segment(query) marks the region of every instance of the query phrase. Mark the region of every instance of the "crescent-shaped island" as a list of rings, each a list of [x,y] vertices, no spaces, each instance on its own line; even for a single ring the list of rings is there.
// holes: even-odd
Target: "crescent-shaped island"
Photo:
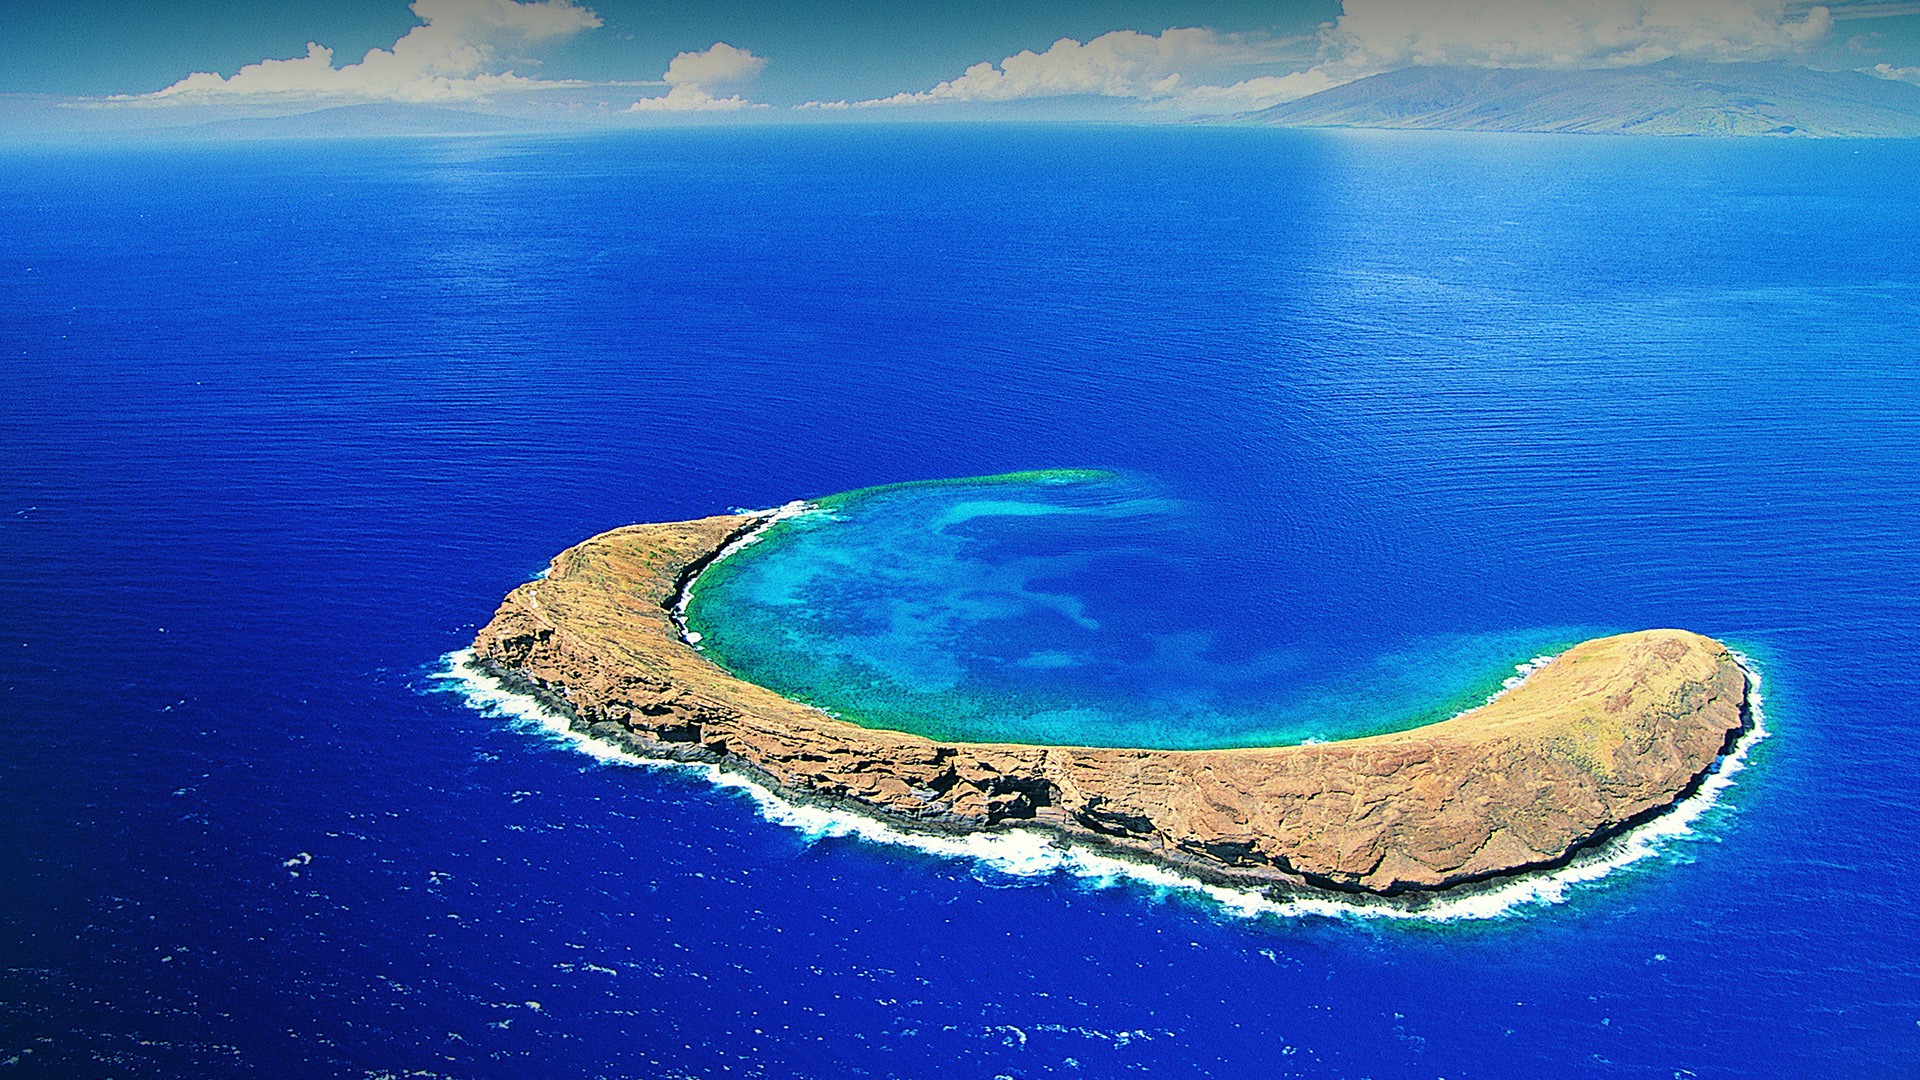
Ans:
[[[1698,634],[1669,628],[1582,641],[1491,702],[1442,722],[1388,734],[1318,744],[1205,750],[1139,749],[946,741],[856,725],[729,674],[690,643],[676,614],[700,572],[777,516],[764,512],[617,528],[555,556],[545,576],[514,588],[474,641],[474,664],[567,716],[576,729],[648,757],[711,763],[745,773],[791,797],[851,806],[912,828],[961,833],[1025,825],[1220,883],[1394,895],[1427,892],[1564,863],[1578,852],[1657,814],[1692,791],[1749,726],[1747,674],[1725,645]]]

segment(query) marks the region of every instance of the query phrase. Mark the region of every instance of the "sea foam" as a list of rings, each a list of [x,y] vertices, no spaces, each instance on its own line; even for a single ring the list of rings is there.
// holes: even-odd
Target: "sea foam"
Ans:
[[[1228,916],[1247,919],[1311,917],[1444,923],[1518,916],[1567,901],[1578,892],[1646,859],[1676,853],[1676,843],[1695,834],[1696,827],[1745,769],[1753,747],[1767,738],[1759,671],[1749,656],[1733,653],[1750,680],[1749,701],[1751,724],[1687,797],[1643,824],[1577,854],[1565,866],[1464,887],[1415,901],[1333,893],[1275,898],[1256,888],[1213,885],[1172,869],[1096,852],[1039,829],[1018,827],[963,835],[925,834],[902,829],[861,811],[793,801],[748,777],[712,764],[673,762],[641,757],[572,729],[568,720],[477,666],[471,648],[449,653],[433,676],[440,688],[460,695],[469,707],[550,739],[606,764],[673,770],[700,775],[719,788],[745,795],[766,821],[798,831],[810,840],[847,837],[878,845],[908,848],[943,858],[968,861],[988,871],[1023,880],[1064,874],[1093,887],[1136,886],[1163,895],[1182,895],[1200,900]]]

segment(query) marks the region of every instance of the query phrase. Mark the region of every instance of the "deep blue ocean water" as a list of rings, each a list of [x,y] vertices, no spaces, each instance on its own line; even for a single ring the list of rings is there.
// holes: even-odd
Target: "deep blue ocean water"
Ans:
[[[1920,1070],[1920,810],[1915,810],[1920,598],[1920,144],[1282,133],[1254,130],[940,127],[654,133],[555,141],[411,140],[0,152],[0,838],[0,1065],[23,1075],[100,1076],[1859,1076]],[[1111,469],[1206,524],[1207,543],[1151,545],[1178,578],[1222,586],[1177,601],[1231,659],[1278,647],[1677,625],[1727,638],[1765,671],[1769,735],[1719,802],[1657,855],[1489,920],[1238,914],[1188,890],[918,852],[774,823],[749,794],[687,774],[607,763],[446,691],[442,659],[554,552],[596,531],[895,482],[1054,467]],[[1099,603],[1140,613],[1163,598],[1119,586]]]

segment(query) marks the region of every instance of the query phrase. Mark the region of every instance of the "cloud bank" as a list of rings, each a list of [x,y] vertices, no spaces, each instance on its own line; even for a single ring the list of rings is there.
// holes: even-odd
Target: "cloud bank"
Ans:
[[[1043,52],[1023,51],[996,62],[981,62],[930,89],[861,101],[809,102],[815,108],[868,108],[1008,101],[1077,95],[1129,98],[1193,115],[1251,110],[1302,97],[1376,73],[1417,65],[1578,68],[1643,65],[1674,57],[1722,61],[1768,59],[1792,55],[1827,37],[1837,18],[1830,7],[1815,6],[1797,13],[1782,0],[1345,0],[1341,16],[1323,26],[1303,62],[1293,41],[1224,34],[1204,28],[1174,28],[1155,36],[1122,29],[1083,42],[1063,38]],[[1248,78],[1220,78],[1237,70]],[[1272,74],[1281,65],[1298,69]]]
[[[1413,65],[1452,65],[1498,67],[1594,67],[1642,65],[1676,57],[1714,61],[1769,59],[1791,54],[1828,35],[1835,22],[1830,8],[1819,5],[1794,18],[1783,0],[1582,0],[1578,4],[1545,0],[1454,0],[1445,4],[1411,0],[1345,0],[1343,14],[1321,35],[1331,63],[1384,71]]]
[[[154,93],[119,99],[152,102],[204,103],[250,99],[349,99],[418,102],[473,101],[501,92],[579,86],[585,84],[524,77],[502,68],[502,50],[565,37],[602,25],[596,13],[570,0],[412,0],[411,9],[422,22],[387,49],[372,49],[358,62],[335,68],[333,50],[310,41],[305,57],[267,60],[245,66],[230,77],[201,71]]]
[[[767,61],[749,51],[719,41],[706,50],[678,53],[661,79],[670,88],[667,94],[638,100],[629,107],[628,112],[667,112],[724,111],[763,107],[737,94],[722,98],[719,94],[750,82],[766,67]]]
[[[1170,28],[1157,35],[1118,29],[1085,42],[1063,37],[1041,54],[1027,49],[994,63],[980,61],[958,77],[925,90],[860,101],[808,102],[807,108],[865,108],[963,102],[1002,102],[1022,99],[1084,95],[1154,101],[1195,96],[1218,100],[1280,100],[1325,88],[1317,78],[1302,78],[1306,73],[1246,80],[1229,87],[1194,82],[1186,72],[1240,68],[1275,61],[1276,53],[1290,44],[1196,28]]]

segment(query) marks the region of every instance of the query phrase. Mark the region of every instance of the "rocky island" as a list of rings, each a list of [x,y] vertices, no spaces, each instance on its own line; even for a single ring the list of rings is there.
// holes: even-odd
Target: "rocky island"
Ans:
[[[768,513],[616,528],[560,553],[544,577],[514,588],[474,641],[475,664],[565,714],[576,728],[642,755],[738,769],[791,796],[854,806],[910,827],[956,833],[1024,825],[1224,883],[1394,894],[1440,889],[1562,863],[1577,852],[1660,812],[1696,787],[1748,725],[1746,673],[1723,644],[1689,631],[1653,630],[1583,641],[1486,706],[1413,730],[1322,744],[1207,750],[1160,750],[941,741],[853,724],[730,675],[689,643],[674,615],[696,577],[720,555],[767,523]]]

